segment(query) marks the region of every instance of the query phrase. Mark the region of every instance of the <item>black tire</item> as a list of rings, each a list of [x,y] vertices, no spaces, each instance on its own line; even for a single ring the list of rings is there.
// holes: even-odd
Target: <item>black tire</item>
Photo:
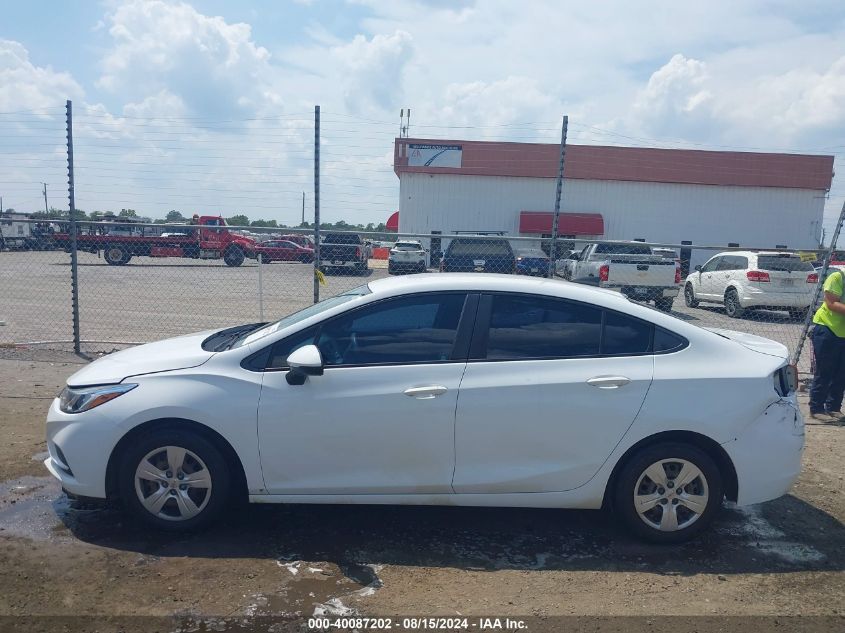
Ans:
[[[745,310],[741,305],[735,289],[731,288],[725,293],[724,302],[725,310],[727,315],[732,318],[740,318],[744,315]]]
[[[706,453],[693,445],[677,442],[667,442],[644,447],[628,459],[616,478],[614,494],[614,510],[631,532],[641,539],[660,544],[679,543],[691,539],[708,527],[721,508],[724,493],[722,476],[713,459]],[[652,465],[665,461],[661,469],[666,476],[666,487],[656,487],[655,491],[665,502],[660,501],[641,517],[635,506],[635,496],[654,494],[650,489],[657,485],[648,476],[646,472]],[[672,473],[677,477],[681,459],[698,469],[699,476],[687,483],[679,497],[674,492]],[[685,504],[693,499],[690,495],[706,492],[706,502],[702,512],[691,511]],[[671,512],[677,522],[677,528],[670,531],[663,531],[656,525],[663,522],[665,512]]]
[[[426,264],[424,262],[420,264],[417,272],[420,273],[425,273],[427,270]]]
[[[127,249],[121,244],[110,244],[105,246],[103,253],[104,260],[110,265],[124,265],[131,259],[131,255]]]
[[[389,275],[393,275],[396,274],[396,270],[395,269],[389,261],[388,262],[388,273]]]
[[[120,458],[118,487],[121,500],[127,512],[149,525],[161,530],[176,532],[186,532],[202,528],[216,520],[231,500],[232,479],[229,467],[224,457],[215,445],[199,434],[184,430],[165,430],[161,429],[150,433],[131,443]],[[160,513],[180,513],[177,496],[181,494],[178,488],[173,488],[171,484],[180,486],[174,472],[171,482],[163,485],[144,480],[139,482],[136,490],[136,470],[144,459],[160,449],[159,453],[149,459],[157,459],[158,465],[165,465],[167,461],[161,462],[163,452],[168,445],[188,450],[183,465],[196,463],[189,453],[199,458],[207,470],[211,484],[209,489],[186,490],[184,494],[190,494],[196,505],[201,508],[198,513],[190,518],[175,520],[155,515],[144,506],[139,495],[148,494],[147,499],[157,494],[158,489],[167,491],[167,499]]]
[[[356,263],[355,272],[360,275],[364,275],[367,274],[368,270],[369,270],[367,262],[362,262],[357,264]]]
[[[687,283],[684,290],[684,298],[686,306],[692,308],[697,308],[699,305],[699,301],[695,298],[694,289],[691,283]]]
[[[790,309],[788,310],[790,318],[794,320],[801,321],[805,321],[808,314],[810,310],[809,306],[808,308],[794,309]]]
[[[238,246],[229,246],[224,253],[224,261],[227,266],[234,267],[239,267],[244,261],[245,257],[243,252]]]
[[[673,305],[674,298],[660,298],[655,300],[655,307],[659,310],[665,312],[671,312]]]

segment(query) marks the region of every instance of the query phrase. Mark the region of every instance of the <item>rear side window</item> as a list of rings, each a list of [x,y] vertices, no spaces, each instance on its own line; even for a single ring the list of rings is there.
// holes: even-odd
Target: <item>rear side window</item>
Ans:
[[[757,265],[758,269],[767,271],[784,272],[812,272],[814,269],[811,262],[802,261],[799,257],[795,256],[765,255],[759,255]]]
[[[687,343],[686,339],[678,335],[656,326],[654,334],[654,343],[653,347],[655,353],[662,353],[676,351],[686,347]]]
[[[652,325],[648,323],[632,318],[620,313],[608,311],[606,314],[602,340],[601,353],[608,355],[623,355],[648,353],[651,349]]]
[[[590,306],[560,300],[511,295],[495,295],[493,299],[486,354],[488,360],[499,360],[553,357],[590,356],[599,354],[601,326],[601,310]]]
[[[595,252],[599,254],[617,254],[640,255],[651,255],[652,253],[651,247],[639,244],[611,244],[602,243],[597,244]]]

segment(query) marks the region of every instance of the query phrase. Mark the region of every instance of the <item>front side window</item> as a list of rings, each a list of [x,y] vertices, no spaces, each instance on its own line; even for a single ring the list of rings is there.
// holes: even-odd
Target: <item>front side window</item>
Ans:
[[[327,366],[387,364],[404,364],[447,361],[451,359],[459,322],[466,295],[462,293],[432,293],[386,300],[330,320],[322,326],[316,343]]]
[[[715,257],[710,260],[702,267],[701,272],[711,272],[716,270],[720,263],[723,257]]]
[[[594,307],[552,298],[500,295],[495,295],[493,299],[485,359],[499,360],[553,357],[587,356],[599,354],[602,310]]]

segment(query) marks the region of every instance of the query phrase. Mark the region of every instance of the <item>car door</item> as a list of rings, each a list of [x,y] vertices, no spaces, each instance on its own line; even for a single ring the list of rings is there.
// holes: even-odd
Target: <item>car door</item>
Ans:
[[[274,345],[265,375],[258,410],[258,428],[263,476],[269,494],[409,494],[450,493],[454,462],[454,415],[478,296],[459,292],[440,292],[386,299],[337,316]],[[310,376],[303,385],[289,385],[285,379],[287,354],[298,346],[314,343],[320,349],[325,367],[323,376]]]
[[[577,260],[575,260],[572,266],[572,273],[571,278],[575,281],[580,281],[588,276],[589,272],[590,263],[588,260],[593,247],[590,245],[586,245],[581,251]]]
[[[599,469],[635,419],[653,378],[653,357],[650,353],[652,326],[644,321],[586,304],[539,295],[495,294],[481,296],[478,319],[459,396],[455,432],[456,463],[453,487],[456,493],[521,493],[571,490],[586,483]]]
[[[723,256],[715,256],[704,264],[699,272],[698,288],[696,294],[701,298],[711,300],[721,300],[721,295],[717,295],[716,290],[716,284],[714,277],[722,261]]]
[[[718,294],[717,298],[723,298],[729,286],[737,286],[741,287],[747,280],[745,273],[748,268],[748,260],[746,256],[733,255],[724,257],[722,262],[718,268],[715,276],[718,281],[717,290]]]

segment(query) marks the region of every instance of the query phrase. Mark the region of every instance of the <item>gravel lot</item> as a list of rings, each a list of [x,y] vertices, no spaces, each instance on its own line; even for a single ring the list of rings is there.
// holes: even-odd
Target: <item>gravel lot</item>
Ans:
[[[845,487],[842,472],[845,428],[837,425],[809,425],[804,473],[790,496],[761,506],[725,509],[714,530],[697,542],[675,547],[652,547],[630,540],[605,514],[594,512],[468,508],[253,506],[242,509],[211,531],[176,540],[139,528],[114,509],[73,508],[43,469],[43,418],[51,398],[84,359],[43,346],[0,348],[0,517],[0,630],[72,630],[87,620],[28,620],[19,616],[64,616],[71,614],[129,617],[101,630],[265,630],[277,620],[302,615],[495,615],[531,618],[529,631],[572,630],[573,621],[554,619],[561,616],[649,616],[642,619],[584,623],[587,630],[655,630],[655,616],[781,616],[781,620],[745,618],[731,619],[733,628],[765,632],[783,626],[782,615],[825,616],[786,621],[791,630],[842,630],[845,605]],[[84,339],[99,341],[141,341],[258,319],[257,265],[232,269],[215,262],[136,261],[118,269],[84,253],[80,258],[81,310]],[[0,343],[70,339],[69,266],[61,253],[0,253]],[[261,271],[266,319],[311,304],[311,268],[297,264],[272,264]],[[758,312],[743,320],[728,319],[719,308],[687,309],[678,298],[676,315],[703,325],[738,329],[776,339],[794,348],[801,326],[782,313]],[[325,297],[387,274],[379,267],[365,277],[328,277]],[[724,620],[695,620],[665,629],[725,630]],[[114,344],[91,344],[86,350],[111,350]],[[176,620],[148,620],[136,616],[176,616]]]
[[[260,320],[258,264],[249,260],[240,268],[230,268],[218,261],[135,258],[126,266],[112,267],[94,255],[81,252],[79,259],[81,331],[86,351],[110,351],[112,342],[145,342],[186,333]],[[72,339],[69,255],[57,252],[0,252],[0,286],[3,299],[0,307],[0,344],[53,340],[66,341]],[[701,325],[739,330],[778,340],[794,350],[800,337],[801,324],[789,318],[787,312],[753,311],[741,320],[728,318],[721,307],[685,308],[682,296],[675,300],[675,316]],[[305,307],[313,302],[312,266],[298,263],[274,263],[262,267],[261,279],[264,319],[271,320]],[[326,276],[326,285],[320,288],[321,298],[334,295],[366,282],[386,276],[386,262],[371,260],[371,270],[368,276]],[[809,371],[809,353],[802,356],[801,370]]]
[[[712,531],[696,542],[674,547],[645,546],[622,533],[610,517],[598,512],[517,509],[331,506],[251,506],[236,512],[223,524],[205,533],[176,539],[144,530],[114,510],[73,509],[43,469],[43,419],[51,397],[82,361],[71,355],[40,351],[36,360],[0,360],[0,561],[0,626],[12,622],[11,630],[70,630],[87,620],[49,621],[10,617],[40,615],[179,616],[165,625],[133,616],[113,630],[221,630],[223,617],[234,630],[268,630],[264,628],[240,628],[243,617],[357,613],[373,615],[495,615],[532,618],[530,631],[573,630],[572,621],[555,619],[558,615],[652,616],[628,621],[585,622],[585,630],[725,630],[725,620],[672,621],[669,628],[655,628],[654,616],[830,616],[835,619],[788,620],[786,630],[842,630],[845,601],[845,487],[842,472],[845,426],[809,425],[804,472],[790,496],[749,509],[726,508]],[[737,629],[766,632],[784,627],[784,619],[731,619]]]

